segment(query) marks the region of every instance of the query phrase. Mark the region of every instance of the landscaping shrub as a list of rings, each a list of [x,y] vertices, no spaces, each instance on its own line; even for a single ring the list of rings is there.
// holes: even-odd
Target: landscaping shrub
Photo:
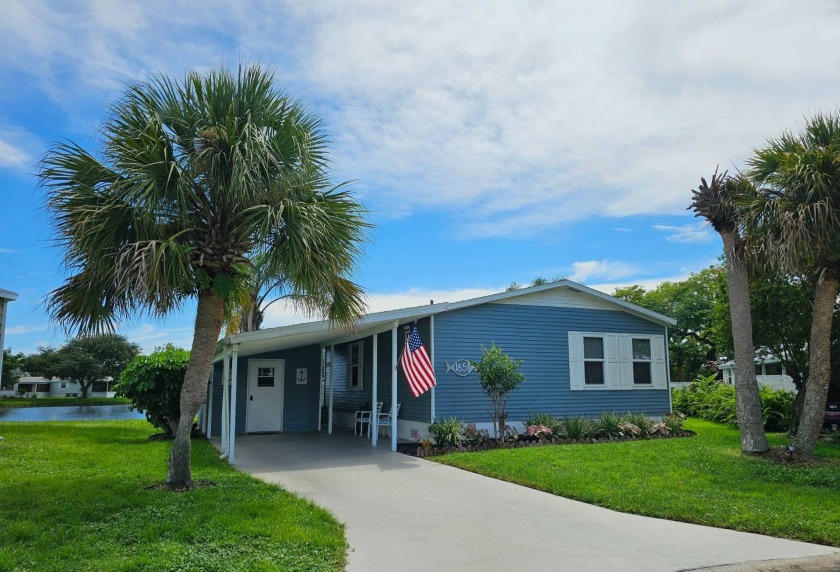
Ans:
[[[591,435],[593,431],[593,424],[591,420],[583,417],[566,417],[563,421],[563,430],[565,435],[568,439],[575,440],[585,439]]]
[[[465,443],[472,445],[479,445],[490,441],[489,431],[486,429],[477,430],[475,423],[470,423],[466,425],[464,433]]]
[[[118,384],[113,387],[117,396],[131,398],[133,408],[144,412],[149,422],[169,435],[173,434],[179,418],[181,389],[191,352],[172,346],[168,346],[147,356],[135,356],[121,373]]]
[[[441,419],[429,426],[429,432],[432,439],[437,446],[450,446],[459,447],[465,444],[466,440],[466,430],[464,421],[454,417]]]
[[[673,391],[673,410],[683,412],[689,416],[735,425],[737,421],[735,406],[735,387],[720,382],[713,376],[700,376],[686,388]],[[794,393],[784,390],[775,390],[766,386],[760,388],[759,393],[766,431],[788,431],[792,420]]]
[[[650,435],[652,422],[645,414],[628,412],[624,417],[625,421],[635,426],[639,429],[639,435],[644,437]]]
[[[528,418],[523,423],[526,428],[532,426],[543,426],[549,428],[552,434],[557,435],[562,434],[563,430],[562,424],[562,420],[547,412],[532,412]]]
[[[685,415],[682,413],[673,413],[673,412],[663,417],[662,422],[668,429],[669,433],[679,432],[683,431],[684,427]]]
[[[595,433],[598,435],[611,438],[620,436],[622,432],[620,426],[623,421],[622,416],[613,412],[603,412],[595,423]]]
[[[548,426],[542,425],[527,425],[525,435],[530,438],[535,438],[539,439],[542,438],[549,439],[553,436],[552,430]]]

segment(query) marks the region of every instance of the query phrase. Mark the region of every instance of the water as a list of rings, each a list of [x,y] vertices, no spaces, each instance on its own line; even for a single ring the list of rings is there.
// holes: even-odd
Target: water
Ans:
[[[137,411],[131,411],[129,405],[115,405],[93,406],[85,405],[83,406],[0,408],[0,422],[9,421],[31,421],[35,422],[54,421],[117,420],[145,419],[144,414]]]

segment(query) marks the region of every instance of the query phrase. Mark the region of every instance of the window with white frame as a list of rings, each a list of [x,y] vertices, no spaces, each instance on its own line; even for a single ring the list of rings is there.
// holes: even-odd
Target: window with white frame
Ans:
[[[653,381],[652,370],[652,363],[651,338],[632,338],[632,365],[633,383],[643,385],[652,385]]]
[[[59,384],[60,388],[65,389],[67,388],[67,383],[65,380],[61,380]]]
[[[352,344],[348,344],[347,355],[348,370],[347,385],[348,389],[353,390],[363,390],[363,342],[360,341]]]
[[[569,381],[571,390],[643,390],[647,389],[668,390],[668,380],[665,335],[648,334],[575,332],[571,330],[568,334],[569,348]]]
[[[589,336],[583,336],[584,383],[588,386],[605,386],[605,360],[604,341],[603,337]]]

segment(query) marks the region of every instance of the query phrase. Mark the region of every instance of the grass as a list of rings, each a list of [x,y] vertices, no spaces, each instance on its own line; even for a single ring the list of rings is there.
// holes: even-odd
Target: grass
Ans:
[[[147,440],[154,428],[144,421],[0,423],[0,531],[0,570],[19,571],[273,571],[343,571],[346,546],[343,528],[327,511],[278,488],[259,481],[224,464],[208,441],[193,441],[193,478],[215,482],[217,486],[180,493],[145,488],[165,480],[170,443]]]
[[[0,399],[0,408],[42,407],[73,406],[88,405],[88,406],[111,405],[130,404],[131,400],[127,398],[112,397],[114,398],[92,397],[85,398],[77,397],[49,397],[27,398],[15,398]]]
[[[685,427],[697,432],[697,437],[592,445],[568,445],[454,454],[432,459],[438,462],[619,511],[758,533],[836,546],[840,546],[840,446],[821,444],[816,452],[820,459],[810,466],[790,466],[740,454],[739,434],[736,429],[718,423],[691,419]],[[787,444],[787,440],[778,435],[770,435],[771,445]]]

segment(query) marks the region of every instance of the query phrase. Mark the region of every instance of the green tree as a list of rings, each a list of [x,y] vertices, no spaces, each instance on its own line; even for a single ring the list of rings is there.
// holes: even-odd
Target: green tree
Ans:
[[[333,186],[329,179],[328,139],[320,119],[275,87],[273,74],[258,65],[242,65],[235,71],[223,68],[204,73],[190,72],[181,80],[159,75],[127,88],[101,129],[101,147],[96,155],[71,142],[55,145],[43,160],[41,176],[54,231],[71,274],[66,283],[51,294],[49,308],[53,318],[71,329],[90,331],[108,330],[117,321],[144,312],[160,317],[182,307],[190,298],[197,303],[191,355],[180,399],[180,420],[170,455],[167,484],[174,489],[191,486],[190,439],[192,421],[203,400],[225,314],[246,284],[251,259],[260,254],[266,257],[270,276],[286,275],[292,293],[305,293],[300,306],[340,324],[351,324],[365,307],[360,289],[348,279],[353,270],[368,226],[362,208],[343,185]]]
[[[147,356],[137,356],[132,359],[121,373],[119,380],[114,389],[118,396],[130,398],[134,408],[145,413],[147,420],[154,426],[162,430],[169,436],[174,435],[179,423],[180,403],[180,396],[190,356],[188,351],[170,345]]]
[[[497,440],[505,436],[506,407],[510,392],[514,391],[526,379],[519,369],[525,360],[515,360],[506,354],[493,342],[490,348],[482,347],[481,357],[479,361],[470,361],[478,374],[481,388],[491,401],[490,413],[493,420],[495,437]]]
[[[25,362],[26,356],[22,353],[13,354],[11,349],[4,349],[2,363],[2,388],[13,388],[14,384],[20,379]]]
[[[741,232],[741,220],[736,203],[752,189],[749,182],[740,177],[736,178],[728,177],[726,173],[719,175],[716,171],[709,183],[703,178],[697,189],[692,191],[693,199],[690,207],[696,215],[705,219],[721,237],[723,243],[728,287],[730,317],[732,325],[735,365],[736,410],[741,438],[742,452],[750,454],[766,451],[769,447],[765,433],[754,366],[754,350],[750,301],[749,274],[746,253],[746,244]]]
[[[102,334],[75,338],[59,348],[41,348],[27,360],[27,368],[30,373],[50,379],[60,379],[79,384],[83,398],[87,398],[90,388],[94,383],[116,381],[124,368],[140,351],[139,346],[128,341],[125,337],[114,334]]]
[[[806,274],[815,282],[809,346],[810,351],[807,382],[801,418],[793,446],[808,456],[812,453],[821,430],[831,375],[831,341],[832,325],[840,281],[840,114],[819,114],[808,119],[800,133],[785,133],[771,140],[748,161],[749,175],[756,183],[757,191],[748,203],[747,228],[767,265],[788,273]]]

